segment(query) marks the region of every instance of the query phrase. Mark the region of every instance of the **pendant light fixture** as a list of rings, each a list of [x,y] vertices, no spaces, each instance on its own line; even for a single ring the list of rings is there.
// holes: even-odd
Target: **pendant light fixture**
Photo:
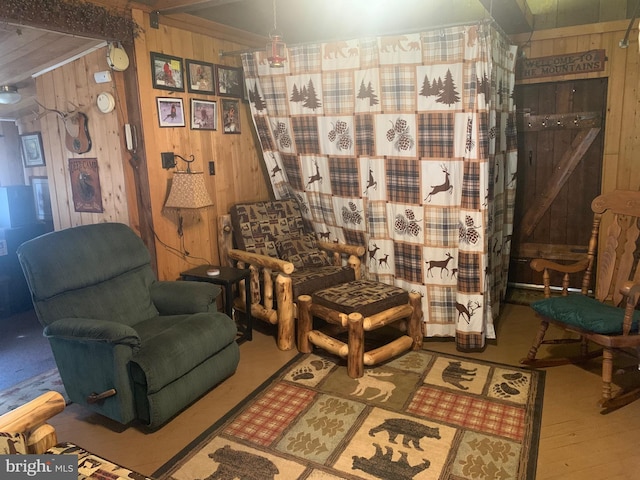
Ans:
[[[271,41],[266,47],[267,59],[271,68],[284,68],[284,61],[286,60],[285,53],[286,44],[284,42],[280,33],[277,31],[277,25],[276,0],[273,0],[273,30],[268,34]]]
[[[22,99],[20,94],[15,86],[4,85],[0,87],[0,104],[15,104],[17,103]]]

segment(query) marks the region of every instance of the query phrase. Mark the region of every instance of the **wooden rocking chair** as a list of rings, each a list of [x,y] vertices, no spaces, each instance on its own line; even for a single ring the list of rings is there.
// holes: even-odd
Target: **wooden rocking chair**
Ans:
[[[640,337],[638,330],[640,311],[636,310],[640,294],[639,241],[640,191],[616,191],[595,197],[591,205],[594,217],[587,257],[568,266],[544,259],[534,259],[531,263],[532,269],[543,273],[545,299],[532,303],[532,307],[541,319],[541,324],[533,345],[521,363],[536,367],[544,367],[572,363],[580,363],[602,354],[602,397],[599,402],[604,414],[640,398],[640,386],[631,390],[621,391],[612,396],[613,353],[617,351],[632,353],[637,357],[640,350]],[[581,354],[572,358],[536,359],[540,344],[564,343],[568,341],[581,341]],[[578,335],[578,339],[543,340],[550,323]],[[562,272],[563,276],[562,295],[551,298],[550,271]],[[568,294],[569,275],[584,271],[580,294]],[[595,292],[595,298],[587,296],[598,253],[598,263]],[[589,351],[589,342],[599,345],[603,350]]]

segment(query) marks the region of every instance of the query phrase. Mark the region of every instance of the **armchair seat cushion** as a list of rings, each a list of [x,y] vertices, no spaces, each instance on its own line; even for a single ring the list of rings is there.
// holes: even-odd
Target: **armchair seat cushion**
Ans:
[[[313,267],[296,270],[290,275],[292,280],[293,298],[298,298],[298,296],[305,294],[310,294],[318,290],[355,280],[355,274],[353,269],[348,266],[323,266],[321,267]]]
[[[191,315],[177,315],[153,318],[136,325],[136,329],[141,339],[142,348],[133,356],[131,372],[134,382],[146,386],[147,393],[152,394],[189,372],[234,342],[237,331],[235,324],[223,313],[198,313]]]
[[[530,305],[536,312],[543,316],[584,330],[601,334],[622,334],[623,328],[624,309],[603,303],[584,295],[573,294],[566,296],[552,297],[534,302]],[[640,311],[635,311],[632,326],[632,331],[637,331],[640,318]]]

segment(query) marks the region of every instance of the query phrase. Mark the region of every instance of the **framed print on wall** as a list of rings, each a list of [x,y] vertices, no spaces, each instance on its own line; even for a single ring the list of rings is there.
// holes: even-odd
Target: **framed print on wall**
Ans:
[[[211,101],[196,99],[191,99],[191,119],[190,121],[191,129],[198,130],[217,130],[217,104],[215,101]]]
[[[183,64],[181,58],[150,51],[151,58],[152,80],[153,88],[175,91],[184,91],[184,83]]]
[[[239,101],[235,100],[222,100],[223,118],[223,132],[231,134],[237,134],[241,133],[239,113]]]
[[[159,125],[161,127],[185,127],[185,120],[183,102],[181,98],[157,97],[157,106]]]
[[[40,132],[34,132],[32,133],[24,134],[20,135],[21,145],[21,149],[24,165],[26,167],[30,167],[45,166],[45,161],[43,151],[42,139]]]
[[[49,186],[47,177],[35,176],[37,177],[31,177],[31,183],[33,190],[36,213],[37,219],[44,221],[52,219],[52,209]]]
[[[217,87],[217,94],[220,96],[242,98],[244,90],[242,70],[241,68],[229,67],[220,65],[216,65],[215,71]]]
[[[189,59],[185,60],[187,76],[187,87],[188,91],[194,93],[215,94],[215,88],[214,65],[210,63],[202,62]]]

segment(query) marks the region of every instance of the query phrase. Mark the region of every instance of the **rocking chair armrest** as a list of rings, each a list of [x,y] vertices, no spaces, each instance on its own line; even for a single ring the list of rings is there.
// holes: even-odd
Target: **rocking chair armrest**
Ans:
[[[634,307],[635,307],[640,299],[640,283],[631,281],[626,281],[623,285],[620,290],[621,293],[630,300]]]
[[[347,244],[333,243],[322,241],[318,241],[317,244],[320,249],[344,254],[353,255],[360,257],[364,255],[365,251],[364,246],[360,245],[353,245]]]
[[[295,268],[291,262],[286,261],[266,255],[258,254],[237,249],[231,249],[227,252],[230,258],[250,264],[257,265],[264,268],[269,268],[273,270],[287,274],[291,274]]]
[[[545,270],[551,270],[563,273],[577,273],[583,271],[588,267],[589,259],[585,258],[576,262],[569,264],[562,264],[549,260],[541,258],[535,258],[530,263],[530,267],[537,272],[542,272]]]

